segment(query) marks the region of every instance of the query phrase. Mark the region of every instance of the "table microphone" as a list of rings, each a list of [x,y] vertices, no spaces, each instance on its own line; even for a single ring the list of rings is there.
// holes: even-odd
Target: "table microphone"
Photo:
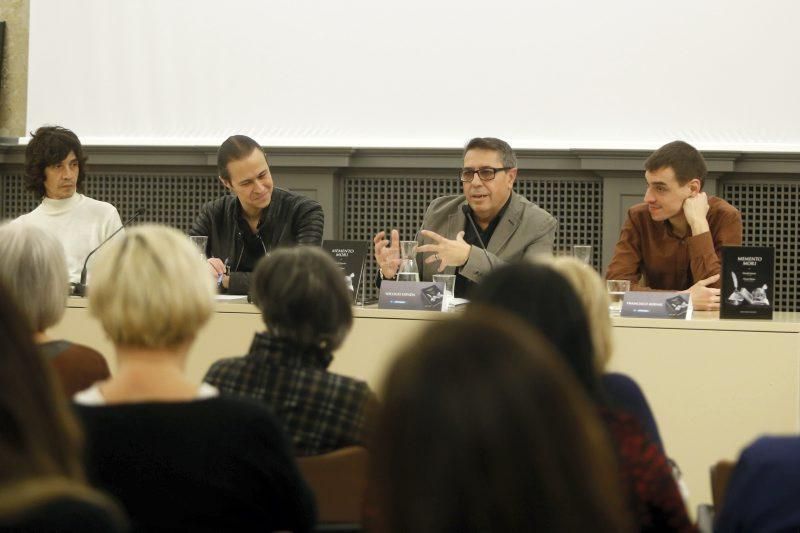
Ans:
[[[475,223],[472,218],[470,212],[470,208],[468,204],[462,204],[461,209],[467,219],[470,223],[472,228],[475,233],[480,245],[483,250],[485,254],[491,270],[493,270],[494,266],[491,260],[485,245],[482,240],[480,233],[477,228]]]
[[[145,208],[138,208],[131,217],[127,220],[115,231],[99,245],[89,253],[84,263],[80,278],[80,282],[73,287],[73,294],[77,296],[85,296],[87,287],[86,285],[87,273],[87,267],[89,258],[106,243],[130,223],[140,216],[145,212]]]

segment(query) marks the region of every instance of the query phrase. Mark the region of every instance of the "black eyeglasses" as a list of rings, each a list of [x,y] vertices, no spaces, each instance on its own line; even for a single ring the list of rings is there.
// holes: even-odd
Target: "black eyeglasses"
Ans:
[[[489,167],[483,167],[478,169],[468,168],[462,168],[459,174],[460,182],[471,183],[474,179],[476,173],[481,181],[490,181],[494,179],[498,171],[507,171],[514,167],[501,167],[497,168]]]

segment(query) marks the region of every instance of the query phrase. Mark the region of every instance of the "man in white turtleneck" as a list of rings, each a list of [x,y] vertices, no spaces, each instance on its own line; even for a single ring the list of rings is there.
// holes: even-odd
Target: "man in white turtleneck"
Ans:
[[[65,249],[70,281],[77,284],[87,255],[122,225],[120,217],[115,207],[108,203],[95,200],[82,194],[86,160],[80,141],[72,131],[58,126],[42,126],[35,132],[26,149],[25,168],[25,187],[42,198],[41,204],[31,212],[21,216],[16,220],[37,226],[57,237]]]

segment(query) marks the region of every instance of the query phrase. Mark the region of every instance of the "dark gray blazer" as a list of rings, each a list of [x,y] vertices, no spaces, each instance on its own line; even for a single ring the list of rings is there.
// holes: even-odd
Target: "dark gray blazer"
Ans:
[[[539,254],[552,254],[553,245],[558,221],[547,212],[517,193],[512,192],[512,197],[509,205],[498,224],[489,242],[486,243],[490,265],[484,252],[479,246],[473,246],[466,264],[460,270],[461,275],[476,283],[491,270],[492,266],[496,267],[505,263],[535,256]],[[422,223],[422,229],[433,231],[449,239],[455,239],[458,233],[464,230],[467,222],[461,206],[467,204],[464,194],[437,198],[429,205]],[[417,257],[421,271],[421,280],[430,281],[438,268],[438,263],[425,264],[421,257]],[[448,267],[444,273],[455,274],[455,267]],[[426,239],[419,235],[419,244],[427,244]],[[424,254],[426,258],[431,254]]]

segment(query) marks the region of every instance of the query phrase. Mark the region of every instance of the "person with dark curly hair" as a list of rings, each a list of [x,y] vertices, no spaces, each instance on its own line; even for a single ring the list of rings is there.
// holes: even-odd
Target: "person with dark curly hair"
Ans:
[[[25,187],[42,199],[41,204],[31,212],[21,216],[18,220],[34,225],[57,237],[65,249],[70,282],[77,284],[87,255],[122,225],[119,214],[113,205],[90,198],[82,194],[85,179],[87,158],[78,137],[71,130],[58,126],[42,126],[34,132],[26,150],[25,163]]]

